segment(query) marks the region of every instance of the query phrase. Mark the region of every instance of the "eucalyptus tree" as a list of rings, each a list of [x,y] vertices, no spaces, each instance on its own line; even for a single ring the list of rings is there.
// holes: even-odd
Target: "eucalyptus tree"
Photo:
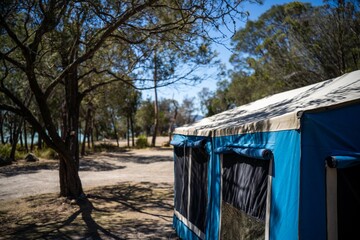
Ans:
[[[102,88],[95,92],[96,96],[97,96],[95,116],[98,120],[100,117],[104,123],[108,126],[112,126],[113,131],[111,135],[117,140],[117,144],[119,147],[119,136],[120,134],[119,129],[123,129],[123,132],[126,133],[126,137],[130,140],[129,136],[132,136],[132,146],[136,145],[134,140],[135,134],[134,129],[135,115],[140,103],[141,95],[140,91],[123,84],[119,82],[114,82],[111,86],[109,85]],[[120,123],[126,126],[119,126]],[[130,78],[128,81],[131,82]]]
[[[286,4],[274,6],[263,14],[256,21],[248,21],[245,27],[241,29],[233,36],[232,43],[235,51],[230,60],[234,67],[229,76],[231,81],[226,84],[220,84],[214,92],[205,89],[199,94],[201,102],[204,107],[203,111],[209,116],[225,110],[237,105],[245,104],[270,94],[306,85],[338,76],[350,71],[360,69],[360,36],[360,1],[344,1],[326,0],[322,6],[313,6],[309,3],[293,2]]]
[[[158,88],[170,85],[171,84],[185,84],[192,85],[197,83],[206,78],[206,74],[202,71],[200,76],[198,70],[205,67],[209,68],[211,64],[215,64],[214,58],[216,57],[216,53],[211,50],[209,40],[204,37],[199,38],[199,34],[192,30],[187,34],[183,34],[179,30],[160,34],[150,38],[147,45],[149,48],[147,49],[152,56],[148,58],[141,66],[144,69],[149,69],[152,74],[153,87],[154,91],[154,109],[153,132],[151,144],[154,147],[159,128],[159,113],[160,115],[158,96]],[[149,86],[149,83],[143,82],[144,86]]]
[[[360,32],[359,25],[360,17],[359,13],[360,7],[359,1],[326,1],[324,5],[315,7],[308,3],[294,2],[282,5],[276,5],[260,16],[258,20],[247,22],[245,28],[239,30],[233,39],[235,54],[230,58],[236,70],[231,78],[242,80],[245,85],[257,80],[260,87],[256,90],[262,91],[263,95],[309,84],[338,76],[352,70],[359,69],[359,41]]]
[[[205,0],[168,1],[152,0],[121,1],[101,0],[33,0],[13,1],[5,0],[0,3],[0,33],[3,40],[0,51],[1,69],[0,91],[11,103],[0,103],[0,109],[10,111],[24,118],[39,134],[46,144],[59,154],[60,162],[60,195],[75,198],[84,195],[79,174],[79,150],[78,146],[79,112],[80,105],[85,96],[100,87],[118,81],[137,87],[126,78],[131,73],[136,71],[137,64],[145,56],[142,46],[151,37],[167,32],[177,32],[177,36],[190,34],[207,37],[207,30],[212,27],[217,28],[224,19],[230,19],[238,16],[241,1]],[[93,62],[118,47],[124,53],[128,50],[130,58],[126,65],[118,62],[111,62],[105,69],[103,62]],[[26,90],[24,96],[20,95],[11,87],[16,81],[20,81]],[[63,132],[59,135],[57,114],[62,113]],[[35,106],[35,112],[28,110],[29,102]],[[93,82],[92,77],[97,75],[99,80]],[[21,74],[23,78],[17,79],[16,74]],[[52,105],[52,99],[60,100]]]
[[[141,131],[141,133],[147,135],[145,136],[150,136],[153,124],[154,116],[154,104],[152,100],[151,99],[148,99],[141,101],[139,108],[135,115],[135,119],[136,125]]]

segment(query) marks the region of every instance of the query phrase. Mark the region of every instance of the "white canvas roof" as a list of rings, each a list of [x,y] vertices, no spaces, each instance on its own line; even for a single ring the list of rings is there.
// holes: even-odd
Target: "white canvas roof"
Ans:
[[[302,112],[307,111],[326,109],[355,101],[360,101],[360,70],[349,73],[345,74],[339,77],[304,87],[276,94],[230,110],[225,111],[216,115],[206,118],[192,124],[183,126],[175,129],[175,134],[202,136],[221,136],[255,132],[276,131],[283,130],[300,129],[300,116]]]

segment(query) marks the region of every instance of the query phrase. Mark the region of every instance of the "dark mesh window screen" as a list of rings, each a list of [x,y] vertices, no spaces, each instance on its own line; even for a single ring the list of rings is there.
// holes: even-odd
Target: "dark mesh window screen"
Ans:
[[[203,148],[195,148],[190,152],[192,153],[191,172],[191,198],[189,216],[189,220],[203,232],[205,232],[206,207],[207,205],[207,184],[208,164],[209,156]]]
[[[203,148],[192,148],[174,147],[175,157],[175,209],[195,226],[203,232],[205,233],[207,197],[207,186],[208,164],[209,156]],[[188,202],[188,194],[190,194],[190,202]],[[191,154],[191,165],[190,162],[190,152]],[[189,173],[190,177],[190,184],[189,181]],[[187,212],[189,207],[189,213]]]
[[[358,228],[360,225],[360,220],[359,216],[360,210],[360,165],[353,167],[341,169],[337,169],[338,193],[338,239],[354,239],[354,236],[358,236]]]
[[[174,195],[175,201],[175,209],[181,214],[185,217],[189,217],[187,215],[188,193],[188,165],[189,149],[187,148],[179,147],[175,147],[174,150],[175,155],[174,159],[175,171],[175,197]]]
[[[235,154],[223,154],[223,161],[222,196],[223,197],[222,214],[221,239],[264,239],[266,206],[267,181],[269,165],[269,161],[245,157]]]

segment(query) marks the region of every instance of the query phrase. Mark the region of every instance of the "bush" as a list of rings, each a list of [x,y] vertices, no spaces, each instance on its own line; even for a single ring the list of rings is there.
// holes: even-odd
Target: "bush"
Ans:
[[[10,155],[11,149],[11,144],[6,144],[4,145],[0,145],[0,158],[4,160],[4,159],[8,159]],[[26,152],[22,150],[18,150],[20,149],[20,145],[17,145],[15,153],[15,160],[24,159]]]
[[[9,157],[11,149],[11,145],[10,144],[6,144],[4,145],[0,145],[0,158],[5,159],[3,158]]]
[[[58,154],[52,149],[48,147],[43,147],[45,148],[39,149],[35,148],[34,152],[34,155],[40,158],[51,159],[58,159]],[[10,144],[6,144],[4,145],[0,145],[0,159],[4,160],[5,159],[9,158],[11,150],[11,146]],[[26,152],[25,148],[21,148],[19,144],[18,143],[15,153],[15,160],[25,159],[28,153]]]
[[[139,148],[144,148],[149,147],[149,145],[147,141],[147,137],[145,135],[141,135],[137,138],[136,143],[136,147]]]
[[[41,149],[36,149],[34,152],[36,156],[40,158],[51,159],[58,159],[58,155],[53,149],[46,147]]]
[[[123,150],[119,147],[110,143],[99,143],[101,144],[96,144],[94,147],[94,152],[118,152]]]

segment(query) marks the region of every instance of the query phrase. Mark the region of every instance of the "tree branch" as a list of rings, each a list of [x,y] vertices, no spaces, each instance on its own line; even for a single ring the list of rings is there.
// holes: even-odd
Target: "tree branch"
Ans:
[[[15,42],[15,44],[21,48],[23,52],[28,52],[28,50],[26,46],[18,39],[17,35],[13,32],[4,19],[2,14],[0,14],[0,25],[2,25],[8,34],[11,39]]]
[[[1,52],[0,53],[0,59],[3,59],[9,62],[20,69],[21,70],[25,72],[26,71],[26,67],[22,64],[14,59]]]
[[[124,12],[118,19],[118,20],[104,30],[104,29],[99,30],[104,32],[97,42],[93,44],[93,47],[91,48],[81,56],[76,59],[64,69],[61,73],[47,88],[44,95],[48,97],[58,83],[64,78],[67,73],[71,71],[75,68],[80,64],[93,57],[95,53],[102,45],[105,41],[119,26],[123,24],[129,19],[136,14],[142,11],[153,4],[160,0],[149,0],[144,4],[133,7]]]

